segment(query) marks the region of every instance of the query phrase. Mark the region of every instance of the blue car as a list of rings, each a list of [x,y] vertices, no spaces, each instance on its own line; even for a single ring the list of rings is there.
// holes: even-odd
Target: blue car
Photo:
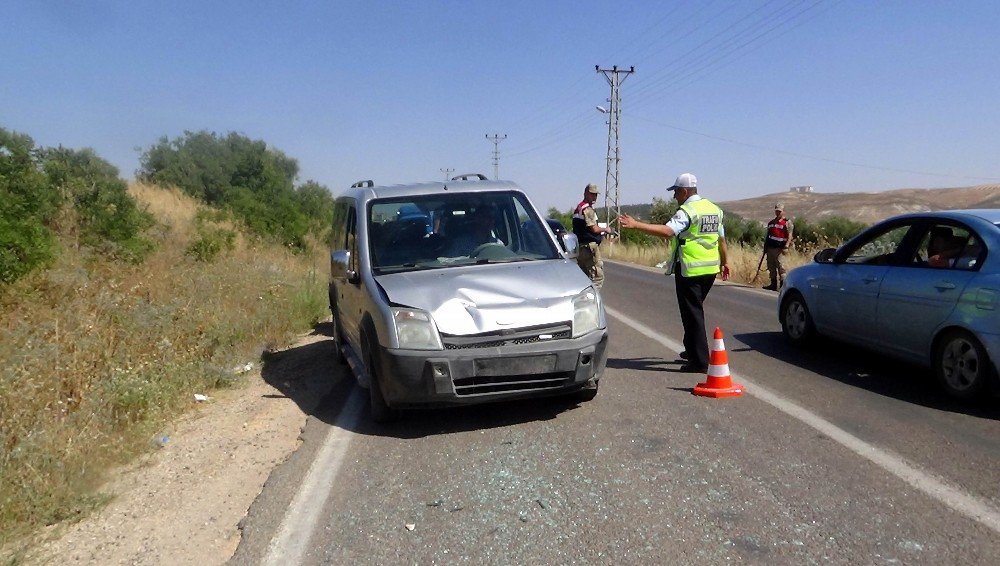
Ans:
[[[779,295],[778,314],[784,335],[795,345],[814,341],[821,334],[931,368],[944,391],[955,398],[969,399],[985,395],[991,384],[996,384],[1000,357],[1000,208],[916,213],[895,216],[872,226],[838,248],[819,251],[813,262],[790,271]]]

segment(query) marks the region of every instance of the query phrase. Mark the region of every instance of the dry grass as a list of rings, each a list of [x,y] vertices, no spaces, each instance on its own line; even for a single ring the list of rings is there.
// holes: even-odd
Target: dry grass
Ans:
[[[731,272],[731,281],[750,285],[765,284],[769,281],[766,266],[762,264],[758,275],[758,268],[762,254],[761,248],[730,244],[728,248],[728,261]],[[666,245],[654,246],[639,246],[626,243],[610,243],[606,241],[601,247],[605,258],[630,263],[647,266],[654,266],[668,259],[668,249]],[[788,270],[811,261],[814,250],[792,250],[787,257],[785,265]]]
[[[0,547],[48,525],[83,516],[102,500],[98,490],[109,469],[150,448],[150,439],[159,426],[194,403],[193,395],[237,383],[241,376],[233,369],[258,359],[263,351],[282,345],[326,314],[325,251],[315,247],[313,255],[294,255],[284,248],[238,239],[235,249],[213,263],[198,262],[183,253],[196,233],[192,226],[200,206],[178,192],[136,185],[130,189],[163,223],[157,228],[159,249],[143,265],[110,264],[84,251],[67,247],[54,267],[19,282],[0,294],[0,495]]]

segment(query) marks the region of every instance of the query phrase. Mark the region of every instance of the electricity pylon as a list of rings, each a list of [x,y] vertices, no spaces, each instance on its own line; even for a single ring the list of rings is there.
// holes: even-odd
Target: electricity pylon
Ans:
[[[498,134],[494,134],[492,137],[487,134],[486,139],[493,141],[494,147],[493,153],[494,175],[495,180],[499,180],[499,159],[500,161],[498,145],[501,141],[507,138],[506,133],[502,137]]]
[[[614,66],[610,69],[601,69],[599,65],[595,65],[596,72],[602,73],[611,87],[611,95],[609,99],[610,107],[607,112],[609,118],[605,194],[605,209],[608,227],[612,228],[612,222],[617,222],[620,215],[619,192],[620,148],[619,142],[621,107],[621,97],[620,86],[626,77],[634,72],[634,65],[627,70]]]

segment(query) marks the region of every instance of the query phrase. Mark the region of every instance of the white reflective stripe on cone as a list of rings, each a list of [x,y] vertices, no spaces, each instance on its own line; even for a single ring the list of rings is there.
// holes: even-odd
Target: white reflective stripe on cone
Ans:
[[[727,364],[717,365],[710,365],[707,373],[709,376],[720,377],[730,377],[730,371],[728,363]]]
[[[713,341],[713,345],[712,350],[717,351],[721,351],[725,349],[724,343],[723,339],[714,339]]]

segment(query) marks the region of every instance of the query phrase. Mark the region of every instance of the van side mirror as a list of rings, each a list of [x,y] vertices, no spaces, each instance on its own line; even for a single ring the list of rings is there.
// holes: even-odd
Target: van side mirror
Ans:
[[[569,231],[560,235],[559,242],[564,252],[565,257],[568,259],[576,259],[578,256],[579,241],[577,236]]]
[[[335,278],[345,278],[350,284],[356,284],[360,282],[360,276],[357,271],[350,269],[351,252],[347,250],[336,250],[331,253],[331,276]]]

